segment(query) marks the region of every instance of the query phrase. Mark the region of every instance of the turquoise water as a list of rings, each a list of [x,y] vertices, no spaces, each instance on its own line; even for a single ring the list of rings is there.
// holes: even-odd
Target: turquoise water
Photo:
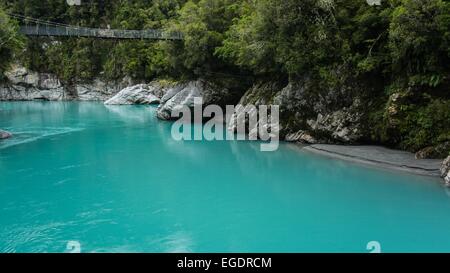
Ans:
[[[375,169],[303,152],[296,145],[282,144],[277,152],[261,153],[257,142],[178,142],[171,139],[171,123],[156,120],[154,107],[138,106],[105,106],[98,103],[2,102],[0,106],[0,128],[13,131],[15,138],[0,142],[0,252],[65,252],[68,241],[80,242],[82,252],[367,252],[366,246],[369,241],[379,241],[382,252],[450,252],[450,193],[446,192],[437,179]]]

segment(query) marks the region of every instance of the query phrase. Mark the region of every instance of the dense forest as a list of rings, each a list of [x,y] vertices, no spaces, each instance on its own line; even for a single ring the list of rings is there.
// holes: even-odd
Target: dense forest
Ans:
[[[167,78],[179,80],[221,75],[226,75],[242,84],[242,94],[254,83],[265,81],[277,82],[281,84],[309,79],[317,92],[346,86],[348,82],[356,82],[366,111],[365,122],[367,126],[363,142],[380,143],[416,152],[427,146],[440,147],[436,152],[441,157],[448,153],[450,137],[450,95],[449,91],[450,73],[450,3],[443,0],[382,0],[380,5],[370,5],[364,0],[128,0],[82,0],[82,6],[68,6],[64,0],[0,0],[0,61],[0,72],[4,72],[11,62],[18,62],[33,70],[54,73],[66,84],[91,80],[98,77],[113,81],[129,76],[135,79],[149,81],[156,78]],[[90,27],[126,29],[160,28],[181,31],[185,37],[182,41],[119,41],[82,38],[26,38],[17,33],[19,23],[6,14],[18,14],[54,22]],[[391,108],[393,102],[397,103],[395,109]]]

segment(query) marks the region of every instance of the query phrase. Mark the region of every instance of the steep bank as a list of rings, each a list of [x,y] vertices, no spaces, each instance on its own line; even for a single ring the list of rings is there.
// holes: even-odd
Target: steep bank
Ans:
[[[421,104],[417,104],[416,100],[429,95],[421,93],[421,90],[409,90],[385,94],[374,84],[346,77],[333,86],[325,85],[310,77],[305,77],[284,83],[277,81],[264,81],[254,84],[242,97],[239,103],[243,105],[267,105],[274,104],[280,106],[280,135],[283,140],[308,144],[375,144],[416,153],[416,159],[432,158],[441,160],[450,154],[450,133],[448,120],[442,118],[450,114],[446,105],[449,101],[436,98],[424,100]],[[245,115],[243,107],[234,116]],[[236,126],[232,124],[230,129],[236,131]]]
[[[130,78],[125,78],[119,82],[105,82],[99,78],[95,79],[90,83],[77,83],[69,85],[62,83],[55,75],[47,73],[40,73],[29,70],[21,66],[16,65],[4,74],[8,80],[0,85],[0,100],[7,101],[25,101],[36,100],[59,101],[69,100],[92,101],[102,101],[106,100],[124,88],[134,83]]]

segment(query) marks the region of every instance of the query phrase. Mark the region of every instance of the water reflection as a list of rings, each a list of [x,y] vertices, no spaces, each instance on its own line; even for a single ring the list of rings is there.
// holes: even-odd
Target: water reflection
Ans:
[[[149,106],[150,107],[142,106],[139,107],[127,105],[105,105],[106,109],[107,109],[112,113],[118,115],[121,119],[126,120],[131,120],[135,122],[139,122],[142,123],[148,121],[149,121],[149,116],[155,114],[155,107]],[[143,111],[139,108],[148,108],[148,111]]]

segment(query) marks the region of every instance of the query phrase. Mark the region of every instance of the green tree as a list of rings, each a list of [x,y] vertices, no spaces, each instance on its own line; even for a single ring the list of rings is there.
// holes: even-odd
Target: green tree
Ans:
[[[231,25],[234,19],[238,17],[241,4],[245,1],[241,0],[201,0],[199,1],[189,1],[180,9],[178,17],[170,22],[167,28],[172,31],[181,31],[184,35],[184,40],[181,42],[168,42],[164,44],[164,48],[167,55],[167,62],[175,73],[194,76],[203,74],[206,72],[229,71],[234,68],[229,67],[228,63],[223,62],[215,53],[217,47],[221,46],[226,32]]]
[[[247,66],[257,73],[267,73],[277,74],[281,72],[294,77],[315,69],[319,66],[323,66],[332,63],[336,60],[336,53],[339,45],[334,35],[336,28],[335,20],[333,14],[334,2],[324,0],[320,1],[312,0],[299,1],[293,0],[262,0],[248,3],[242,7],[242,17],[230,29],[227,33],[227,37],[222,47],[217,50],[218,54],[226,59],[230,59],[239,65]]]
[[[448,78],[450,69],[450,47],[449,43],[450,39],[450,2],[439,0],[402,0],[395,9],[392,15],[392,20],[389,31],[389,39],[394,73],[398,74],[406,78],[411,85],[423,85],[436,86]]]
[[[18,33],[18,25],[16,21],[11,20],[1,7],[0,8],[0,62],[0,80],[2,80],[4,76],[4,72],[8,69],[11,62],[13,60],[14,54],[18,52],[23,46],[23,39]]]

